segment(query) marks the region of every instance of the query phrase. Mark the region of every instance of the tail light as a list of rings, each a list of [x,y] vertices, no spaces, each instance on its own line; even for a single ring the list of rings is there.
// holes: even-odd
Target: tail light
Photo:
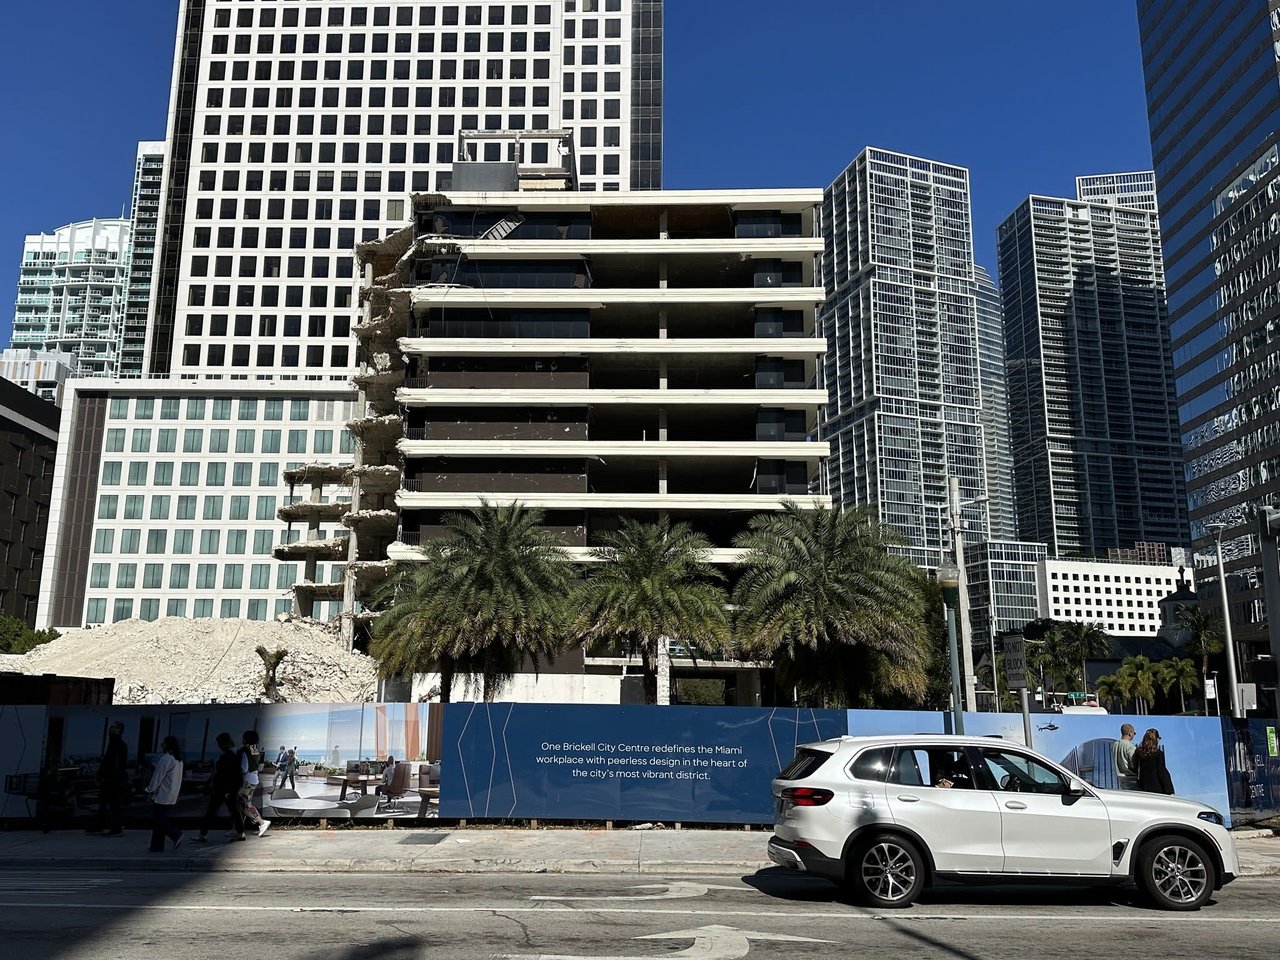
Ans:
[[[833,799],[834,795],[833,791],[821,788],[796,787],[782,789],[781,799],[796,806],[821,806]]]

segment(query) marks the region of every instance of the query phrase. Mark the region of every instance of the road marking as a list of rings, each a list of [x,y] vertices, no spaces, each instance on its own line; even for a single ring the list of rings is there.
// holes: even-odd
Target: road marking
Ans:
[[[111,903],[61,902],[40,903],[0,901],[0,908],[96,910],[147,910],[171,912],[330,913],[445,914],[565,914],[604,913],[630,915],[713,917],[764,917],[788,920],[825,919],[876,921],[891,919],[898,921],[1038,921],[1077,924],[1083,921],[1133,925],[1137,911],[1127,909],[1111,914],[1029,914],[1021,912],[1002,914],[952,914],[894,913],[889,915],[843,911],[818,911],[796,912],[769,910],[666,909],[602,905],[585,909],[572,906],[559,907],[550,905],[529,907],[497,905],[468,907],[347,905],[321,906],[132,903],[116,901]],[[1161,916],[1162,922],[1280,925],[1280,917],[1212,916],[1168,913]]]
[[[45,890],[81,890],[113,884],[122,883],[120,879],[94,879],[48,878],[25,879],[0,877],[0,892],[30,890],[38,889]]]
[[[599,896],[532,896],[528,898],[533,901],[589,901],[593,902],[642,901],[651,901],[694,898],[704,896],[711,890],[744,891],[749,888],[739,886],[719,885],[680,881],[678,882],[638,885],[628,888],[639,890],[658,890],[658,893],[650,894]]]
[[[751,940],[778,942],[829,943],[833,941],[780,934],[745,931],[722,925],[710,925],[693,929],[640,936],[633,940],[693,940],[693,944],[684,950],[664,956],[686,960],[740,960],[749,954]],[[590,956],[545,954],[541,955],[507,954],[498,956],[504,960],[649,960],[647,955]]]

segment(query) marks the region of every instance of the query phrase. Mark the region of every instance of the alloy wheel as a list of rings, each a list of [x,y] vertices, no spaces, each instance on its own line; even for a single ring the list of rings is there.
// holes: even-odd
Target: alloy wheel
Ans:
[[[881,841],[870,847],[864,855],[861,866],[861,875],[865,888],[876,897],[889,902],[900,900],[907,896],[915,884],[917,876],[917,869],[914,859],[908,851],[892,841]]]
[[[1153,861],[1151,869],[1152,879],[1159,893],[1172,902],[1184,904],[1195,902],[1203,894],[1208,882],[1208,871],[1199,853],[1185,846],[1172,844],[1160,848]]]

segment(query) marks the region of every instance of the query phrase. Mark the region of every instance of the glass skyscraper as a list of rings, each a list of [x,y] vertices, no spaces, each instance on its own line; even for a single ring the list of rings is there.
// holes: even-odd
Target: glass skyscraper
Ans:
[[[1014,541],[1017,537],[1016,508],[1014,498],[1014,470],[1010,444],[1003,311],[999,290],[986,269],[975,264],[976,305],[978,329],[978,354],[982,395],[983,424],[989,504],[990,536],[995,539]]]
[[[1164,240],[1169,310],[1192,537],[1200,583],[1214,580],[1214,543],[1206,525],[1226,523],[1223,544],[1232,624],[1247,656],[1261,652],[1265,634],[1259,546],[1251,518],[1255,505],[1280,501],[1280,348],[1280,217],[1280,82],[1274,45],[1280,40],[1280,20],[1274,0],[1138,0],[1138,11],[1151,138]],[[1216,607],[1216,583],[1200,595]]]
[[[895,527],[904,538],[903,554],[921,566],[934,567],[950,548],[947,509],[947,477],[958,478],[968,538],[981,539],[987,535],[987,487],[968,170],[955,166],[868,147],[824,192],[823,213],[825,303],[820,320],[828,345],[824,371],[829,400],[820,435],[832,444],[826,484],[834,503],[874,505],[881,521]]]
[[[1159,226],[1155,213],[1105,203],[1030,196],[998,228],[998,249],[1005,316],[1011,441],[1018,472],[1017,496],[1019,536],[1048,544],[1053,556],[1102,556],[1111,548],[1131,548],[1140,542],[1158,542],[1180,548],[1186,541],[1186,503],[1176,429]]]

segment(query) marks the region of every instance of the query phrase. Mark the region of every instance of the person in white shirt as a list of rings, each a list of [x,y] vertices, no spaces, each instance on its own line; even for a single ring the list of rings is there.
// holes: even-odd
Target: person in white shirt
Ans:
[[[153,824],[150,847],[152,853],[164,853],[166,836],[172,841],[175,850],[181,845],[182,832],[172,825],[171,818],[181,790],[183,775],[183,764],[177,739],[172,736],[165,736],[162,742],[163,751],[154,768],[146,790],[152,801],[152,816]]]

